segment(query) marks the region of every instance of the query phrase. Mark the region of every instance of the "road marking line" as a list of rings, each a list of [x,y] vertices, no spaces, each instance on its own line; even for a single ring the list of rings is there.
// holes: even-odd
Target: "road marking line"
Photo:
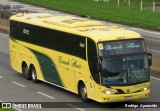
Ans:
[[[19,111],[24,111],[22,110],[17,108],[13,108]]]
[[[0,35],[6,36],[10,36],[7,34],[0,33]],[[3,38],[7,39],[9,38],[4,37],[0,37]]]
[[[151,51],[155,52],[160,53],[160,51],[152,50]]]
[[[160,53],[160,51],[155,50],[151,50],[153,52]],[[149,50],[150,51],[150,49],[146,49]]]
[[[0,80],[1,79],[5,77],[0,76]]]
[[[149,76],[153,79],[160,80],[160,79],[152,76]]]
[[[151,39],[151,40],[156,42],[160,42],[159,40]]]
[[[28,87],[21,84],[16,82],[12,82],[12,83],[22,87]]]
[[[160,42],[159,40],[154,39],[150,38],[152,39],[149,38],[146,38],[146,39],[157,42]]]
[[[137,28],[128,28],[131,29],[136,30],[149,33],[153,34],[157,34],[160,35],[160,33],[158,32],[154,32],[141,29]]]
[[[13,108],[16,109],[18,111],[24,111],[22,110],[17,108]]]
[[[81,111],[85,111],[85,109],[79,108],[71,104],[65,104],[76,109]]]
[[[37,93],[47,97],[51,99],[55,99],[55,98],[51,96],[41,92],[37,92]]]

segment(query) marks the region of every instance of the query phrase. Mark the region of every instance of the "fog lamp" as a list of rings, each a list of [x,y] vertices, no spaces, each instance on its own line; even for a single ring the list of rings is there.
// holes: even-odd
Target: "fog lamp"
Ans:
[[[103,93],[108,95],[115,94],[115,92],[114,91],[110,91],[106,90],[101,92],[103,92]]]

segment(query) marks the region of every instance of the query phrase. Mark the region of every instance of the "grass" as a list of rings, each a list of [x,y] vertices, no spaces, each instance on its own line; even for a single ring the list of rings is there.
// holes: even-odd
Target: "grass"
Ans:
[[[93,18],[109,21],[124,24],[149,29],[156,30],[160,31],[160,12],[157,12],[153,13],[152,11],[146,10],[140,11],[140,0],[131,0],[131,7],[129,7],[125,1],[126,0],[120,0],[120,6],[117,6],[117,0],[109,0],[112,1],[108,3],[96,2],[93,0],[16,0],[18,1],[36,5],[39,6],[46,7],[46,8],[58,10],[71,13],[85,16],[89,16]],[[152,4],[151,0],[143,0],[144,2],[144,6],[149,6]],[[158,0],[154,0],[156,1],[156,5],[160,5],[160,1]]]
[[[16,111],[13,109],[4,109],[0,108],[0,111]]]

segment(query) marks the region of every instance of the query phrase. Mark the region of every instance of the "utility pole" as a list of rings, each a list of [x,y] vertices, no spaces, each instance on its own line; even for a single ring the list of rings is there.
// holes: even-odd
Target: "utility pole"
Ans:
[[[140,4],[141,10],[142,12],[143,8],[143,1],[141,0],[141,4],[140,2],[141,6]]]
[[[120,0],[118,0],[118,7],[120,4]]]
[[[128,4],[130,8],[131,3],[130,0],[128,0]]]
[[[155,12],[155,1],[153,0],[153,12]]]

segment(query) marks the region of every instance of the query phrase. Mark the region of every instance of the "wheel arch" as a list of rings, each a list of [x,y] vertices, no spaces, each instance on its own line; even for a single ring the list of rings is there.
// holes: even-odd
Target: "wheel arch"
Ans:
[[[28,69],[29,67],[28,63],[24,60],[21,62],[21,69],[22,69],[24,65],[27,65]],[[22,71],[23,70],[21,70],[21,71]]]
[[[31,69],[33,66],[36,70],[36,67],[34,63],[30,63],[29,68],[29,73],[31,73]]]
[[[32,67],[34,67],[37,73],[37,79],[40,80],[39,77],[38,72],[39,70],[38,65],[37,67],[34,63],[30,63],[29,68],[29,73],[31,74]]]

